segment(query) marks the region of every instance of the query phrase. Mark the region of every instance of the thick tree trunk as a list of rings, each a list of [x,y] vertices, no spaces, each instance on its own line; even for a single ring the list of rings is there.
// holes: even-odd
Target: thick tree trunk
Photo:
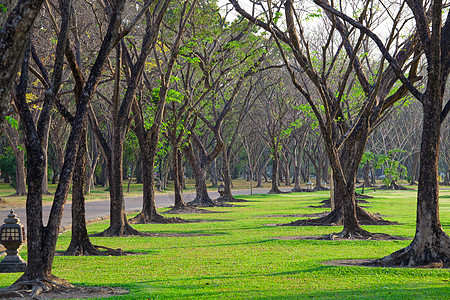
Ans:
[[[415,236],[412,242],[409,246],[381,259],[375,261],[376,265],[401,266],[418,266],[429,265],[433,267],[450,267],[450,237],[443,231],[439,217],[439,198],[438,175],[439,142],[440,138],[440,116],[442,108],[442,97],[439,86],[427,90],[428,91],[423,102],[423,128],[420,158],[420,170],[418,190],[416,228]]]
[[[123,156],[123,140],[120,127],[116,123],[113,130],[111,161],[108,165],[108,171],[110,187],[110,226],[104,231],[95,236],[121,236],[136,235],[140,234],[138,231],[133,229],[129,224],[126,218],[122,180],[122,176],[123,168],[122,170]]]
[[[90,241],[87,231],[85,215],[85,194],[84,189],[86,185],[86,135],[86,131],[84,128],[81,134],[79,147],[77,155],[73,177],[72,198],[72,225],[71,232],[72,232],[70,245],[65,252],[66,255],[97,255],[101,253]]]
[[[152,145],[151,139],[150,141],[146,140],[141,146],[142,167],[143,187],[143,209],[137,216],[132,219],[132,223],[146,224],[149,223],[159,223],[164,222],[165,218],[157,212],[156,208],[155,195],[155,189],[154,166],[156,154],[157,145],[157,141],[152,141],[156,144]]]
[[[1,11],[0,38],[0,119],[3,123],[5,111],[9,108],[11,93],[14,81],[20,68],[28,40],[34,21],[40,10],[43,0],[23,0],[18,2],[14,9],[11,5],[11,1],[1,1],[6,7],[7,11]]]
[[[274,152],[272,158],[272,175],[271,190],[267,193],[272,194],[279,194],[283,192],[279,189],[278,182],[278,173],[279,161],[279,157],[277,152]]]
[[[209,165],[206,165],[200,161],[197,161],[197,158],[195,156],[192,144],[189,144],[187,147],[183,148],[185,154],[191,166],[195,180],[196,196],[194,200],[187,203],[188,205],[202,207],[212,207],[216,206],[215,204],[209,196],[207,189],[206,178],[206,171]]]
[[[353,136],[348,138],[342,147],[342,151],[339,159],[342,167],[346,182],[338,180],[337,176],[333,176],[334,184],[334,195],[335,209],[328,215],[317,219],[299,220],[285,225],[298,226],[315,226],[344,225],[343,231],[338,234],[331,234],[332,238],[336,236],[342,238],[369,238],[372,234],[360,228],[360,224],[366,224],[375,225],[380,224],[384,225],[392,223],[369,213],[364,210],[356,204],[355,193],[355,185],[359,162],[362,157],[364,151],[365,145],[364,139],[357,136]]]

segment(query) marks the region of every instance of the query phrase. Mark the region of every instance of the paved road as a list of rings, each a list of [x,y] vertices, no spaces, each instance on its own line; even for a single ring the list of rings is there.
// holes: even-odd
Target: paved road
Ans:
[[[109,218],[109,209],[110,203],[109,199],[102,200],[90,201],[86,202],[86,218],[87,222]],[[174,193],[156,194],[156,206],[159,208],[173,205],[174,201]],[[137,211],[142,209],[142,197],[125,198],[125,207],[127,212]],[[71,203],[68,203],[65,207],[61,226],[61,230],[65,230],[71,227]],[[26,227],[26,215],[25,208],[19,208],[14,210],[20,219],[22,224]],[[43,208],[44,224],[46,224],[50,211],[51,206],[46,204]],[[183,193],[183,199],[187,202],[192,201],[195,197],[195,192]],[[11,209],[2,209],[0,212],[0,223],[1,225],[6,217]],[[250,190],[234,190],[233,195],[250,195]],[[259,188],[257,189],[253,189],[253,193],[267,193],[270,188]],[[214,199],[220,197],[217,191],[213,192],[209,192],[210,197]]]

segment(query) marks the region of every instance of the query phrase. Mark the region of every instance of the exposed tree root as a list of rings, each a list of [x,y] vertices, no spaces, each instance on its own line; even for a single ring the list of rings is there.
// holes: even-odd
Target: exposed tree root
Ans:
[[[197,197],[192,201],[187,203],[187,205],[194,207],[214,207],[216,206],[212,199],[211,199],[208,197]]]
[[[224,202],[249,202],[248,200],[242,199],[237,199],[232,196],[228,196],[223,197],[220,197],[215,200],[215,201]]]
[[[327,240],[339,240],[343,239],[348,240],[348,239],[355,240],[394,240],[403,239],[399,237],[394,237],[387,234],[381,233],[372,233],[360,228],[359,229],[349,230],[344,230],[339,233],[334,233],[322,236],[320,239]]]
[[[2,197],[9,197],[24,196],[28,194],[26,192],[22,194],[23,193],[19,193],[18,192],[5,196]],[[1,203],[1,199],[0,197],[0,201]]]
[[[377,189],[382,190],[411,190],[401,185],[399,185],[394,182],[392,182],[390,186],[383,185],[377,188]]]
[[[141,212],[135,217],[128,221],[132,224],[161,224],[182,223],[188,223],[189,221],[183,219],[178,217],[168,218],[161,215],[157,213],[150,216]]]
[[[312,189],[315,191],[328,191],[331,189],[324,187],[320,186],[316,186]]]
[[[343,225],[343,217],[342,213],[334,210],[326,216],[320,218],[314,219],[304,219],[285,224],[281,224],[281,226],[339,226]],[[398,225],[398,222],[393,222],[385,220],[378,214],[372,214],[363,209],[357,204],[356,211],[357,219],[360,225]]]
[[[372,199],[373,197],[371,196],[358,193],[355,193],[355,197],[358,199]]]
[[[95,234],[90,235],[90,236],[97,237],[114,237],[135,236],[144,236],[146,235],[142,233],[137,230],[133,229],[127,222],[125,225],[121,226],[112,226],[108,227],[105,231]]]
[[[164,213],[169,214],[193,214],[212,213],[216,213],[216,212],[204,209],[201,209],[193,207],[186,205],[187,206],[179,207],[174,207]]]
[[[88,243],[78,243],[75,247],[71,244],[66,251],[62,253],[62,255],[69,256],[122,256],[127,254],[121,249],[114,249],[107,247],[96,245],[91,244],[90,242]],[[106,251],[99,250],[101,249],[106,250]]]
[[[331,208],[331,201],[332,200],[329,199],[321,201],[322,205],[311,205],[307,207],[314,208]],[[371,203],[365,200],[356,199],[356,203],[361,204],[366,204]]]
[[[308,189],[304,189],[300,187],[295,187],[290,191],[293,192],[313,192],[313,190]]]
[[[41,299],[38,298],[41,293],[56,290],[70,290],[75,288],[74,286],[65,280],[52,275],[51,275],[46,278],[41,278],[32,280],[28,280],[23,277],[10,286],[2,289],[0,289],[0,298],[4,299],[8,299],[30,297],[33,299]]]
[[[59,284],[54,287],[45,287],[45,280],[41,280],[28,281],[28,284],[21,283],[14,287],[14,285],[4,289],[0,289],[0,299],[7,299],[64,299],[68,297],[72,298],[83,299],[95,297],[96,298],[100,298],[117,295],[123,295],[128,293],[128,291],[121,288],[103,287],[79,287],[59,285]],[[44,286],[41,284],[44,281]]]
[[[386,220],[385,220],[378,214],[372,214],[362,208],[358,205],[356,205],[356,213],[357,219],[360,225],[398,225],[398,222],[394,221],[394,222]]]
[[[416,237],[410,245],[387,256],[364,264],[369,266],[390,267],[410,267],[433,268],[450,268],[450,238],[442,230],[437,237],[431,237],[435,239],[437,239],[430,245],[428,238],[430,237],[424,237],[421,239]]]
[[[226,203],[217,199],[218,200],[213,200],[209,198],[208,199],[202,198],[201,199],[196,197],[194,200],[188,203],[187,204],[187,205],[195,207],[231,207],[235,205],[227,203]]]
[[[270,194],[286,194],[291,192],[287,191],[289,192],[284,192],[282,191],[278,188],[273,188],[267,193]]]
[[[334,210],[327,215],[319,218],[313,219],[305,219],[294,221],[290,223],[284,224],[280,224],[280,226],[338,226],[343,225],[343,219],[342,214]]]

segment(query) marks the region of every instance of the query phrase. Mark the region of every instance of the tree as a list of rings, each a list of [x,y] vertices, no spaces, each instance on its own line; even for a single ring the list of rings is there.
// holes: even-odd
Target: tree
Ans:
[[[189,19],[198,1],[195,0],[191,2],[187,1],[179,5],[177,4],[173,9],[180,14],[174,23],[176,30],[165,36],[161,36],[161,41],[159,45],[160,55],[155,51],[156,76],[158,79],[155,87],[148,78],[144,78],[144,83],[149,92],[134,103],[133,107],[134,127],[133,129],[139,141],[139,145],[141,150],[142,164],[143,188],[143,206],[142,210],[132,221],[136,223],[141,223],[166,222],[170,220],[162,216],[156,211],[154,167],[159,143],[159,138],[165,109],[168,102],[172,101],[170,92],[173,92],[170,88],[172,81],[172,74],[175,67],[180,50],[180,47],[186,26]],[[147,117],[152,123],[147,122]],[[165,51],[167,51],[167,57]]]
[[[333,174],[334,184],[335,208],[331,214],[321,219],[305,223],[318,224],[344,224],[344,229],[337,236],[345,238],[367,238],[373,235],[359,226],[360,222],[375,223],[379,221],[376,217],[361,209],[355,202],[355,184],[358,166],[363,154],[369,135],[378,122],[383,120],[382,116],[400,99],[406,94],[407,88],[396,86],[397,77],[392,67],[384,69],[384,60],[378,63],[378,70],[374,73],[370,67],[367,72],[371,72],[371,77],[366,73],[361,62],[368,54],[358,55],[366,35],[354,36],[354,31],[349,31],[343,22],[327,12],[329,22],[327,28],[328,35],[322,47],[312,50],[301,21],[292,1],[284,1],[284,11],[288,31],[286,32],[276,25],[280,17],[281,5],[264,6],[262,11],[266,12],[265,21],[255,18],[240,7],[238,1],[230,0],[238,12],[246,18],[272,34],[276,41],[293,83],[311,107],[317,120],[326,148]],[[415,41],[411,38],[394,51],[397,65],[404,66],[413,53]],[[355,13],[355,17],[360,19],[371,25],[377,11],[368,1],[363,9]],[[403,7],[400,7],[396,15],[391,15],[394,29],[399,22]],[[410,68],[410,79],[416,80],[417,61],[413,61]],[[281,43],[287,46],[292,53],[295,64],[289,60]],[[387,42],[387,48],[391,46],[396,36],[392,33]],[[339,33],[339,43],[333,43],[335,31]],[[313,13],[308,16],[316,17],[318,13]],[[341,79],[337,82],[333,79],[337,76]],[[320,103],[315,102],[316,97],[320,99]],[[322,5],[323,1],[314,1]]]
[[[26,182],[25,159],[25,148],[21,137],[19,131],[19,122],[8,115],[7,119],[9,124],[4,124],[5,128],[6,135],[10,145],[15,157],[15,171],[14,186],[16,190],[15,195],[26,195]]]
[[[197,82],[193,85],[195,89],[189,88],[180,92],[186,97],[191,97],[195,99],[201,99],[201,103],[192,124],[190,139],[183,149],[185,156],[189,162],[196,181],[196,198],[187,204],[194,206],[212,207],[216,205],[208,195],[206,180],[206,173],[212,164],[222,151],[224,144],[222,134],[222,128],[225,120],[233,108],[236,100],[245,88],[246,82],[251,76],[260,71],[259,67],[265,60],[265,46],[252,31],[253,27],[247,24],[234,23],[228,24],[225,18],[217,18],[213,5],[193,16],[199,21],[192,28],[191,35],[186,36],[193,41],[184,48],[185,57],[191,64],[186,67],[195,69],[192,73]],[[201,24],[205,25],[197,29]],[[206,142],[210,142],[211,148]]]
[[[53,78],[47,92],[39,119],[36,125],[26,102],[26,87],[27,87],[30,51],[27,51],[22,67],[19,88],[20,92],[15,100],[25,132],[28,161],[28,190],[26,206],[27,212],[27,228],[28,262],[26,271],[11,287],[3,289],[1,293],[7,295],[23,288],[28,289],[31,285],[34,297],[45,289],[50,289],[56,286],[70,286],[69,283],[52,275],[52,266],[59,229],[64,208],[75,163],[75,158],[88,104],[99,82],[101,74],[107,55],[120,38],[121,14],[123,10],[125,1],[115,1],[112,10],[111,20],[105,37],[89,77],[78,101],[66,150],[63,168],[61,172],[60,180],[56,190],[48,222],[45,227],[42,218],[42,180],[46,166],[43,163],[43,151],[42,147],[43,135],[49,125],[50,115],[61,85],[61,80],[65,51],[67,47],[72,2],[68,0],[61,3],[61,23],[56,50]]]
[[[408,88],[409,92],[422,104],[423,115],[419,178],[417,202],[417,212],[415,237],[410,245],[374,262],[375,265],[396,266],[411,266],[430,265],[434,267],[450,266],[450,237],[443,231],[439,217],[439,201],[438,168],[439,148],[441,129],[441,125],[450,110],[450,100],[444,105],[444,93],[450,69],[450,12],[448,12],[444,26],[442,21],[443,15],[443,1],[436,0],[426,4],[421,1],[407,0],[406,2],[413,14],[419,40],[424,53],[427,65],[427,80],[425,89],[422,93],[414,87],[411,81],[407,79],[398,64],[385,48],[378,37],[364,26],[345,15],[336,11],[330,6],[322,4],[321,6],[346,21],[366,34],[375,41],[383,55],[404,85]]]

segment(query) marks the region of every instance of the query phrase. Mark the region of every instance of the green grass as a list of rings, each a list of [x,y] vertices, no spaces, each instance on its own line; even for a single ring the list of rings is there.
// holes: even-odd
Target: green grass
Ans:
[[[450,270],[390,268],[334,267],[321,264],[326,260],[380,258],[408,245],[411,241],[325,241],[303,240],[273,240],[278,236],[317,235],[340,231],[341,227],[290,227],[266,226],[275,223],[285,223],[299,219],[292,217],[264,217],[268,215],[281,214],[316,213],[324,209],[307,207],[327,198],[328,192],[299,194],[241,196],[252,202],[240,203],[241,207],[213,208],[218,214],[184,215],[186,219],[200,219],[210,221],[201,223],[157,225],[134,225],[140,231],[164,233],[209,234],[209,236],[177,237],[163,237],[91,238],[97,244],[146,254],[121,257],[72,257],[56,256],[54,264],[53,273],[77,285],[94,286],[119,286],[129,290],[131,294],[110,299],[303,299],[307,298],[338,299],[450,299]],[[369,199],[368,210],[373,213],[379,212],[389,220],[398,221],[402,225],[392,226],[364,226],[372,232],[381,232],[413,238],[415,228],[416,191],[369,191],[375,198]],[[441,191],[441,222],[448,233],[450,226],[450,191]],[[1,274],[0,287],[9,286],[21,274]],[[64,251],[70,242],[70,233],[63,233],[58,241],[57,250]],[[89,232],[94,233],[106,229],[107,221],[89,225]],[[26,248],[22,256],[26,258]]]

